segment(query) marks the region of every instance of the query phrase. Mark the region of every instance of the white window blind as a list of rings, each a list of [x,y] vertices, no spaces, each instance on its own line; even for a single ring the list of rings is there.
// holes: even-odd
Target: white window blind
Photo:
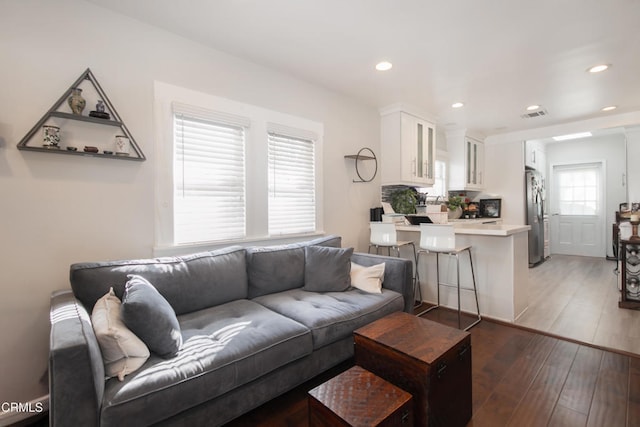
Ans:
[[[269,130],[268,135],[268,169],[269,191],[268,210],[269,236],[277,235],[313,232],[316,228],[315,160],[314,142],[311,134],[291,132],[284,134]],[[272,124],[268,129],[276,129]]]
[[[174,145],[175,149],[174,164],[174,244],[235,239],[244,238],[246,234],[245,135],[248,120],[242,118],[174,104]]]

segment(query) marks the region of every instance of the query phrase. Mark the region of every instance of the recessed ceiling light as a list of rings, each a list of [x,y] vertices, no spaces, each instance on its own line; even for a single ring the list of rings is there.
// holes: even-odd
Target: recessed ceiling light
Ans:
[[[601,111],[611,111],[616,109],[618,107],[614,105],[611,106],[607,106],[601,109]]]
[[[452,108],[460,108],[464,106],[464,103],[460,102],[456,102],[451,105]]]
[[[558,136],[551,137],[555,141],[563,141],[582,138],[593,136],[591,132],[578,132],[580,133],[569,134]]]
[[[602,72],[608,69],[611,66],[608,64],[598,64],[600,65],[596,65],[589,68],[588,69],[587,71],[591,73],[597,73]]]
[[[381,71],[385,71],[389,70],[393,67],[392,63],[391,63],[387,61],[383,61],[376,64],[376,70]]]
[[[531,111],[539,109],[540,107],[541,106],[537,105],[533,104],[535,105],[530,105],[527,107],[526,108],[527,111]]]

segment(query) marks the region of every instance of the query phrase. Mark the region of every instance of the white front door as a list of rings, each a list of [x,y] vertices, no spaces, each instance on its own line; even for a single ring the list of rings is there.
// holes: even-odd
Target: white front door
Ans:
[[[606,256],[604,233],[604,174],[602,162],[559,165],[552,165],[551,208],[551,252],[557,254],[602,257]]]

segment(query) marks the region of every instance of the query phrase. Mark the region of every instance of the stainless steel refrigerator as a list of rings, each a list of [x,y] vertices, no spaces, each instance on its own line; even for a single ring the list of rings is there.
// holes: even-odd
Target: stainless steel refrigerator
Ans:
[[[528,237],[529,266],[532,267],[544,261],[544,224],[543,220],[544,210],[544,196],[545,192],[544,185],[544,180],[541,174],[534,169],[527,169],[525,173],[526,203],[526,217],[527,225],[531,226]]]

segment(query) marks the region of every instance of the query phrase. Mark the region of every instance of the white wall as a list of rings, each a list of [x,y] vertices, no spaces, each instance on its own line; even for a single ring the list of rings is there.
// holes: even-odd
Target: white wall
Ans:
[[[628,181],[628,202],[640,202],[640,168],[636,165],[640,164],[640,126],[636,127],[632,127],[627,129],[625,133],[627,141],[627,165]]]
[[[605,226],[603,232],[605,236],[605,248],[608,255],[613,255],[611,226],[615,221],[615,212],[619,209],[619,204],[626,201],[626,185],[623,185],[623,179],[626,183],[625,170],[626,159],[625,138],[623,134],[615,134],[570,141],[546,144],[546,156],[548,168],[547,183],[551,183],[553,165],[577,163],[584,162],[584,163],[604,161],[606,170],[604,195],[605,199]],[[551,203],[548,207],[552,208],[553,194],[553,188],[547,187],[547,203]],[[554,213],[549,209],[549,214]]]
[[[525,198],[524,177],[524,155],[522,142],[517,141],[509,141],[511,142],[485,143],[485,190],[492,194],[500,195],[502,199],[502,218],[504,224],[525,224],[525,211],[524,202]]]
[[[0,193],[2,208],[0,212],[0,262],[2,297],[0,301],[0,401],[27,401],[47,393],[40,381],[46,370],[48,346],[48,302],[51,290],[68,287],[68,268],[72,262],[152,256],[154,241],[154,171],[156,155],[153,127],[153,81],[157,80],[324,123],[324,231],[342,235],[344,245],[364,249],[368,240],[368,209],[379,204],[379,179],[367,184],[354,184],[353,162],[342,158],[366,145],[379,152],[379,111],[289,76],[203,46],[79,0],[3,0],[0,21]],[[142,163],[17,151],[16,144],[85,69],[89,66],[149,160]]]

